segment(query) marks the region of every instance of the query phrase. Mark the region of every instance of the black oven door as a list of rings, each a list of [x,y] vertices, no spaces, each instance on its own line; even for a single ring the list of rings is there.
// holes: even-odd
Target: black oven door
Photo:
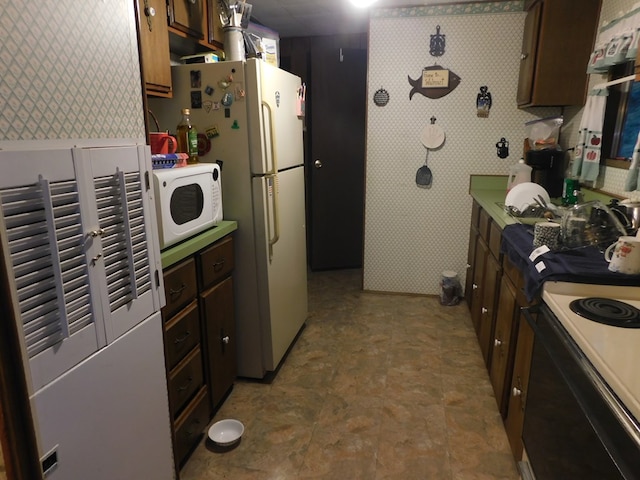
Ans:
[[[527,319],[535,331],[535,337],[523,430],[523,440],[528,460],[536,480],[591,480],[640,479],[640,429],[634,420],[611,391],[548,307],[542,304],[535,320],[525,312]]]

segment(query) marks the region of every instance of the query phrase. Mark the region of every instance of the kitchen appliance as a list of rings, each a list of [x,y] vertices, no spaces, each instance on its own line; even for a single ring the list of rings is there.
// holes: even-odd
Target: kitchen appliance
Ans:
[[[222,164],[225,217],[238,221],[238,229],[235,233],[236,265],[234,272],[238,352],[238,375],[262,379],[268,371],[275,371],[304,323],[307,315],[307,277],[302,119],[296,115],[296,104],[301,85],[300,78],[257,59],[249,59],[245,61],[172,66],[173,99],[150,99],[149,104],[163,126],[176,125],[182,108],[191,108],[191,118],[200,133],[200,162],[211,163],[217,162]]]
[[[525,315],[535,332],[535,337],[526,402],[523,436],[527,459],[521,466],[524,478],[543,480],[577,478],[588,480],[640,479],[640,381],[636,368],[640,359],[637,346],[640,342],[640,328],[628,328],[636,322],[632,319],[640,305],[639,287],[546,282],[543,291],[543,302],[535,319],[526,311]],[[616,316],[622,322],[622,326],[613,325]]]
[[[554,149],[546,149],[544,150],[530,150],[526,152],[525,159],[526,164],[532,167],[531,180],[544,188],[552,198],[558,198],[562,196],[563,181],[564,175],[564,152]]]
[[[223,220],[223,209],[221,187],[221,177],[219,165],[210,163],[169,169],[153,170],[153,179],[160,243],[160,248],[165,248],[200,232]]]
[[[172,448],[160,309],[165,302],[151,185],[145,181],[151,170],[150,151],[145,145],[103,146],[96,148],[45,148],[30,150],[0,150],[0,162],[4,173],[0,178],[0,240],[9,270],[10,289],[14,304],[42,469],[48,480],[138,478],[173,479]]]

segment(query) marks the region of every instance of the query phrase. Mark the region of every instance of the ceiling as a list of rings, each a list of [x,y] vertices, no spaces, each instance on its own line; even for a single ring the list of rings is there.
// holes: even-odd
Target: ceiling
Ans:
[[[347,0],[247,0],[252,6],[251,20],[259,23],[277,32],[280,38],[307,36],[314,36],[359,33],[368,31],[368,9],[356,8]],[[371,8],[460,3],[460,0],[378,0]],[[492,0],[474,0],[474,2],[487,1]]]

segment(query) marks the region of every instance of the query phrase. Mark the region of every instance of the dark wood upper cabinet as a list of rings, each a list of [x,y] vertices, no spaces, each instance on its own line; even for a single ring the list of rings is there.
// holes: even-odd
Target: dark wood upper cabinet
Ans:
[[[167,0],[168,20],[169,26],[190,36],[198,40],[204,40],[204,35],[203,25],[206,25],[205,9],[204,5],[207,0]]]
[[[596,35],[601,4],[601,0],[531,0],[524,3],[527,11],[524,30],[517,100],[518,107],[584,105],[588,78],[586,70]]]

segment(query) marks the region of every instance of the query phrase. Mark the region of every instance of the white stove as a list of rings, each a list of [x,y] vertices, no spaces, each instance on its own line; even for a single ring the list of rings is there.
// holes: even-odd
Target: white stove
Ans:
[[[572,301],[587,297],[595,297],[615,299],[640,309],[640,287],[583,284],[560,282],[545,282],[542,298],[609,386],[640,424],[640,376],[637,371],[640,366],[640,328],[626,328],[607,325],[583,317],[573,312],[570,307]]]

